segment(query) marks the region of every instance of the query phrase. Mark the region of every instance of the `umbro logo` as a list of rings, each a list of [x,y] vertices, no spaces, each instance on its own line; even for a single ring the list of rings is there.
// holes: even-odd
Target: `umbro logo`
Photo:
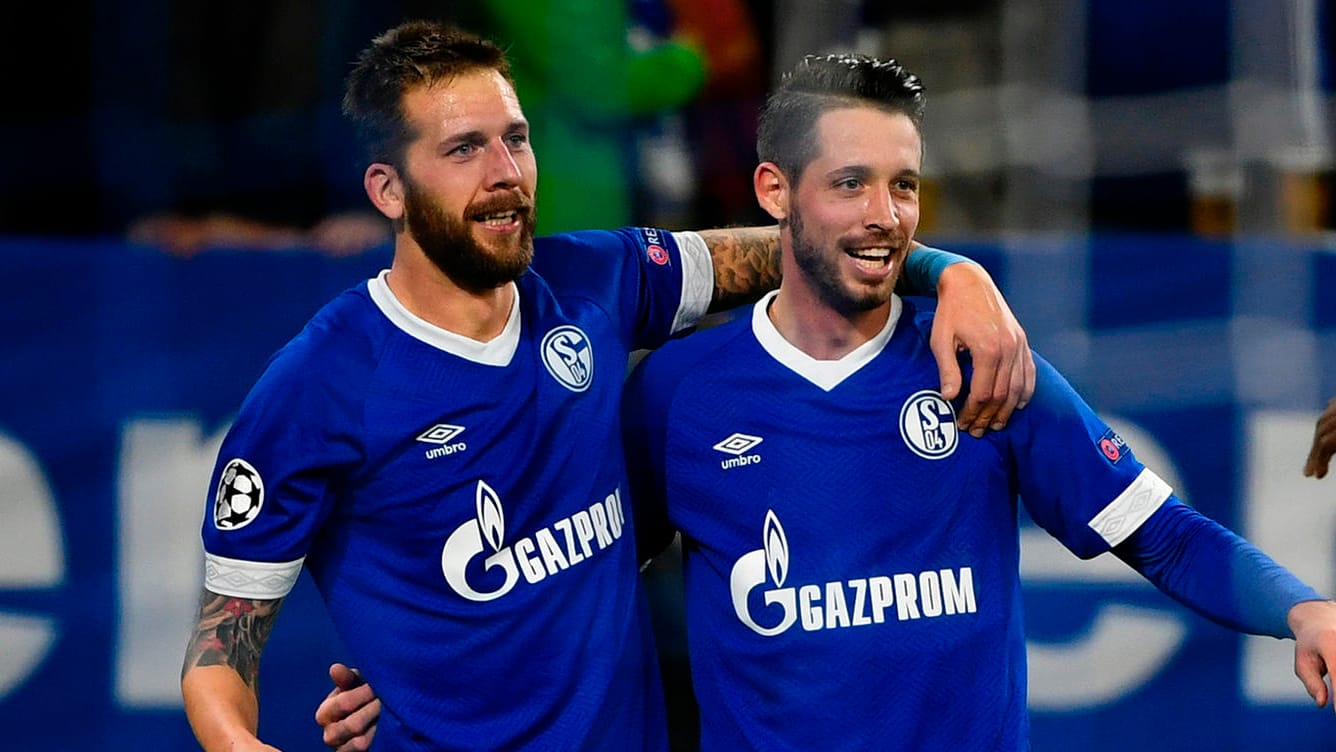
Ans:
[[[467,449],[467,444],[461,441],[457,442],[452,441],[464,431],[466,427],[442,423],[432,426],[415,439],[419,442],[438,445],[424,453],[427,459],[434,459],[438,457],[450,455]]]
[[[725,439],[713,445],[713,449],[732,455],[741,455],[758,445],[763,441],[762,437],[739,433],[733,433]]]
[[[735,456],[721,461],[721,468],[725,470],[762,461],[759,454],[745,454],[753,449],[763,441],[762,437],[739,433],[734,433],[723,440],[713,445],[712,449]]]
[[[426,443],[443,445],[448,443],[455,437],[464,431],[465,427],[442,423],[434,425],[426,431],[417,437],[417,441]]]

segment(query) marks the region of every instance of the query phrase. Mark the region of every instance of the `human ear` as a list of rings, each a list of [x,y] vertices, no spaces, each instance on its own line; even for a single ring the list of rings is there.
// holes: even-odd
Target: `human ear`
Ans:
[[[384,163],[371,163],[364,172],[364,188],[373,205],[386,217],[396,221],[404,216],[404,188],[402,179],[394,166]]]
[[[753,178],[755,195],[761,208],[778,221],[784,221],[789,213],[790,187],[787,178],[777,165],[771,162],[763,162],[756,168]]]

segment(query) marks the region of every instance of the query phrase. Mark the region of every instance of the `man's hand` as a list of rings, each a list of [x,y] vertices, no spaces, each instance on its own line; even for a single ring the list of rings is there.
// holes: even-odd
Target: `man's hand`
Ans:
[[[1312,447],[1308,456],[1304,470],[1304,475],[1309,477],[1324,478],[1327,473],[1330,460],[1336,452],[1336,397],[1328,402],[1324,411],[1317,420]]]
[[[986,270],[974,263],[955,263],[943,269],[938,282],[938,307],[931,335],[931,347],[939,367],[942,395],[949,401],[960,393],[962,377],[956,354],[962,349],[970,351],[974,369],[967,401],[958,418],[960,428],[979,438],[989,429],[998,430],[1004,427],[1015,409],[1024,408],[1035,390],[1036,371],[1027,336]]]
[[[315,720],[323,729],[323,742],[337,752],[367,752],[374,737],[381,708],[381,702],[370,687],[356,671],[339,662],[330,666],[329,675],[335,686],[316,711]]]
[[[1336,664],[1336,603],[1329,601],[1308,601],[1294,605],[1287,616],[1288,624],[1295,638],[1295,672],[1318,707],[1325,707],[1332,696],[1325,678]]]

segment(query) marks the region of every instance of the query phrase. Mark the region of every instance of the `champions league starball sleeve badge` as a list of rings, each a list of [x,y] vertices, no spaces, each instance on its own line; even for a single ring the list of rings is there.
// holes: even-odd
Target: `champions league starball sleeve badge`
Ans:
[[[264,502],[264,485],[261,477],[254,467],[244,460],[236,458],[229,461],[222,472],[216,491],[213,517],[215,526],[220,530],[234,530],[246,526],[258,516]]]

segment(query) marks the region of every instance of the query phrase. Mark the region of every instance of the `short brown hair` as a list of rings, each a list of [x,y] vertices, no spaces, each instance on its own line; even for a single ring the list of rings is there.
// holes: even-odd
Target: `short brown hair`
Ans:
[[[411,89],[436,83],[464,72],[480,69],[494,69],[513,85],[509,63],[503,50],[491,41],[447,25],[430,21],[409,21],[379,35],[360,53],[346,82],[343,111],[356,128],[358,139],[369,162],[383,162],[401,168],[407,145],[415,136],[403,110],[403,97]]]
[[[924,111],[924,88],[919,78],[893,59],[879,59],[863,55],[833,54],[805,56],[782,80],[766,101],[759,118],[757,148],[759,161],[774,163],[796,184],[807,165],[815,158],[816,141],[814,135],[816,123],[825,112],[844,107],[864,105],[904,114],[920,129]]]

